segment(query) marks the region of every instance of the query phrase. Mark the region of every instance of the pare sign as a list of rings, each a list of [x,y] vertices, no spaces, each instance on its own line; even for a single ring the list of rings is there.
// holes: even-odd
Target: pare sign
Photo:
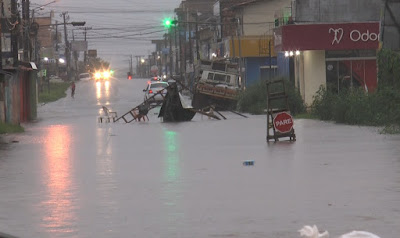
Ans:
[[[333,38],[331,43],[332,45],[336,44],[340,44],[344,36],[348,36],[350,40],[354,42],[360,42],[358,41],[366,42],[370,41],[373,42],[378,40],[379,38],[379,33],[375,33],[370,31],[370,30],[361,31],[356,29],[352,30],[347,34],[345,34],[345,32],[343,28],[330,28],[329,30],[329,34],[331,34]]]
[[[291,115],[289,113],[285,112],[281,112],[281,113],[276,114],[273,120],[274,129],[281,133],[287,133],[291,131],[293,127],[293,119]]]

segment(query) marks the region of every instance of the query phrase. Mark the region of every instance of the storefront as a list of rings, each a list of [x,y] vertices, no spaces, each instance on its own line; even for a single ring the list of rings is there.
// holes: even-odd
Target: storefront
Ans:
[[[283,26],[275,30],[275,45],[276,49],[284,52],[287,57],[292,57],[294,62],[294,77],[296,85],[300,90],[302,96],[307,105],[311,105],[313,97],[321,85],[325,86],[330,90],[337,92],[346,89],[360,87],[369,92],[374,90],[377,86],[377,76],[376,55],[379,44],[379,22],[365,22],[363,23],[312,24],[296,24]]]

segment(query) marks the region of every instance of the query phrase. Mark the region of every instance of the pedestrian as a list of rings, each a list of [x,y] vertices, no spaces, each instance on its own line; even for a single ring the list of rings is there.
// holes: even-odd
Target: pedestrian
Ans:
[[[75,91],[76,85],[75,87],[75,83],[76,82],[72,81],[71,86],[71,97],[74,98]]]

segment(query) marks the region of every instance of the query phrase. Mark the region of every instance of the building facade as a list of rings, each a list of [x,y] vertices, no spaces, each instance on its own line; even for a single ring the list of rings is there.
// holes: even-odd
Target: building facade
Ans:
[[[276,48],[292,62],[292,72],[292,77],[295,84],[298,88],[306,104],[311,105],[315,94],[321,86],[336,92],[358,87],[362,88],[368,92],[375,90],[377,83],[377,74],[376,57],[380,39],[380,21],[382,5],[381,0],[355,0],[351,1],[341,0],[296,0],[292,6],[291,21],[277,27],[274,34]]]

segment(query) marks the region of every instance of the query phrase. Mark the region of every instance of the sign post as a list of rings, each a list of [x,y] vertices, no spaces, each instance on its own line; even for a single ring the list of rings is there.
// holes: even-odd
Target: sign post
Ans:
[[[273,120],[273,124],[275,128],[275,130],[281,133],[289,133],[293,128],[293,119],[291,115],[289,113],[285,112],[280,112],[275,115]]]
[[[285,80],[282,79],[278,80],[274,80],[268,81],[267,86],[267,110],[266,108],[267,116],[267,142],[274,140],[275,142],[279,141],[279,138],[288,137],[290,141],[295,141],[296,137],[293,126],[293,119],[289,112],[288,96],[286,92]],[[276,104],[272,102],[277,101]],[[271,90],[275,90],[272,93]],[[277,107],[278,104],[281,107]]]

